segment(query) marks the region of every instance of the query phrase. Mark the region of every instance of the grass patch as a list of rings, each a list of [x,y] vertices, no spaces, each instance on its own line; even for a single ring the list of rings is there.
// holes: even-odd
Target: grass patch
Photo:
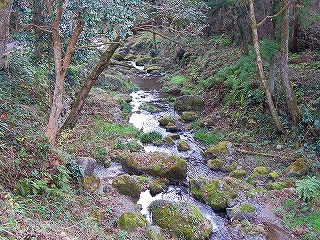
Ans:
[[[199,141],[200,141],[205,144],[209,145],[218,143],[222,138],[223,137],[222,134],[214,130],[209,130],[205,128],[201,127],[198,121],[195,121],[191,123],[192,128],[195,130],[194,138]]]
[[[98,137],[105,139],[112,139],[120,137],[138,138],[140,134],[140,130],[135,127],[131,125],[123,125],[119,123],[110,123],[103,120],[95,120],[95,136]]]
[[[163,137],[161,133],[154,131],[150,131],[152,132],[149,132],[141,134],[140,139],[141,142],[144,143],[154,143],[162,140],[162,136]]]
[[[184,76],[179,75],[177,76],[173,76],[170,80],[171,83],[174,84],[183,84],[189,80]]]

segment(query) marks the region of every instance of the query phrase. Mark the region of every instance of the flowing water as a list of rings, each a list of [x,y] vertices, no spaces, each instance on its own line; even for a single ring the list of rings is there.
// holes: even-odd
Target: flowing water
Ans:
[[[156,131],[161,133],[164,137],[169,134],[164,128],[159,125],[158,119],[164,116],[179,118],[179,116],[169,104],[164,99],[169,96],[160,92],[161,84],[158,83],[159,77],[148,75],[140,75],[131,79],[132,82],[139,86],[140,90],[131,93],[132,99],[132,113],[129,122],[144,132]],[[147,208],[151,202],[157,199],[162,199],[174,202],[182,202],[194,204],[201,211],[203,216],[210,220],[213,226],[213,233],[210,239],[231,239],[225,231],[224,226],[225,226],[226,218],[221,214],[214,212],[209,206],[202,203],[193,198],[187,187],[177,186],[170,186],[166,191],[155,196],[152,197],[149,190],[142,192],[138,201],[137,204],[140,204],[142,208],[141,213],[147,217],[148,221],[151,221]],[[203,148],[199,143],[194,140],[192,131],[188,130],[183,130],[178,133],[181,139],[187,142],[190,146],[190,151],[178,151],[176,146],[157,146],[150,144],[143,145],[145,152],[164,152],[170,155],[176,155],[186,160],[188,164],[187,181],[189,178],[204,177],[217,177],[218,175],[209,169],[205,163],[202,154]],[[139,108],[145,104],[151,104],[162,110],[158,112],[150,112]]]

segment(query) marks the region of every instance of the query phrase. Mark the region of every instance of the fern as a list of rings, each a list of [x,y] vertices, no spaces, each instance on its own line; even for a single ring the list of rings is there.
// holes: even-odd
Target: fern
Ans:
[[[312,201],[310,200],[319,194],[320,186],[320,182],[315,176],[309,177],[311,176],[307,176],[307,177],[301,180],[296,181],[296,193],[306,202]]]

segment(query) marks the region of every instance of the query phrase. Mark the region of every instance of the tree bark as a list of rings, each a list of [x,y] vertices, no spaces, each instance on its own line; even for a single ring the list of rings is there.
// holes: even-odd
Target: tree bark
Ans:
[[[73,34],[70,39],[63,59],[62,54],[62,44],[61,39],[59,33],[59,25],[63,11],[62,7],[58,7],[54,14],[51,9],[51,4],[49,1],[45,1],[46,6],[49,13],[53,17],[51,25],[52,29],[52,35],[53,53],[55,69],[55,85],[54,89],[51,109],[49,119],[46,130],[45,135],[47,137],[50,144],[54,145],[57,135],[59,131],[59,121],[61,113],[63,109],[63,102],[64,80],[66,75],[66,71],[70,63],[71,57],[78,38],[83,29],[82,25],[80,20],[78,20],[74,30]]]
[[[282,15],[281,36],[281,45],[280,52],[281,56],[280,75],[281,81],[285,91],[285,94],[287,106],[291,117],[294,122],[297,123],[300,121],[300,112],[292,86],[288,78],[288,59],[289,25],[289,8],[286,8]],[[284,0],[283,3],[285,6],[288,2],[288,0]]]
[[[62,129],[70,128],[74,128],[77,122],[78,117],[84,105],[86,99],[92,87],[95,83],[99,76],[108,65],[110,60],[112,56],[116,50],[120,45],[119,43],[120,37],[117,37],[114,41],[108,48],[101,56],[99,62],[89,75],[85,83],[81,89],[73,106],[70,113],[67,118],[62,127]]]
[[[279,119],[270,91],[263,69],[261,54],[260,55],[259,40],[258,35],[256,17],[255,19],[254,5],[253,0],[248,0],[249,5],[250,9],[250,15],[251,23],[253,38],[254,49],[256,54],[256,61],[260,80],[263,86],[266,95],[267,101],[271,114],[276,125],[277,129],[280,133],[284,133],[284,129]]]
[[[9,33],[9,26],[11,11],[13,0],[0,0],[0,58],[2,58],[6,44],[8,35]]]
[[[293,6],[293,16],[294,14],[292,25],[293,30],[292,35],[290,48],[290,52],[293,53],[297,53],[298,51],[298,45],[297,40],[298,36],[299,24],[299,14],[297,10],[297,4],[299,4],[299,1],[297,1]]]

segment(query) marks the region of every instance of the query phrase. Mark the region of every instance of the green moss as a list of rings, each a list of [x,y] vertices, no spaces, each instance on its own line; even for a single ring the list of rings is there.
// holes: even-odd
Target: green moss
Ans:
[[[236,178],[241,179],[245,178],[247,173],[246,172],[245,170],[235,170],[230,173],[230,177],[232,177]]]
[[[169,146],[175,145],[175,143],[173,139],[169,136],[166,136],[164,140],[164,145]]]
[[[177,140],[180,139],[180,135],[175,133],[171,134],[170,134],[167,136],[173,139],[173,140]]]
[[[112,58],[117,61],[123,61],[124,59],[124,58],[121,54],[117,53],[116,53],[114,54],[113,54]]]
[[[241,205],[239,209],[242,213],[243,212],[254,213],[255,211],[255,207],[252,206],[252,205],[244,203],[244,204]]]
[[[195,206],[191,204],[179,203],[171,203],[167,201],[163,200],[156,200],[150,204],[149,209],[152,215],[152,219],[154,223],[162,228],[172,232],[177,236],[182,239],[195,240],[206,239],[210,234],[212,230],[212,226],[209,220],[203,217],[200,211]]]
[[[86,190],[93,191],[93,192],[98,190],[100,187],[100,179],[98,177],[94,176],[85,175],[83,181],[83,185]]]
[[[191,111],[185,111],[187,112],[183,112],[181,116],[181,117],[184,121],[189,122],[193,121],[199,118],[199,114],[196,113]]]
[[[275,179],[279,177],[279,174],[275,171],[273,171],[269,173],[268,176],[270,178]]]
[[[285,188],[285,186],[280,182],[269,182],[266,184],[266,188],[269,190],[281,190]]]
[[[178,151],[186,151],[190,150],[190,146],[189,145],[186,141],[182,140],[178,140],[177,147]]]
[[[169,184],[169,180],[165,179],[155,179],[150,182],[149,187],[151,195],[155,195],[162,192],[167,188]]]
[[[190,187],[190,192],[191,192],[198,198],[206,203],[212,208],[217,211],[224,210],[227,208],[227,202],[232,199],[233,199],[237,196],[236,192],[229,188],[229,187],[225,181],[217,179],[191,179],[189,183]]]
[[[117,223],[120,228],[121,229],[127,231],[133,231],[137,228],[139,227],[143,227],[147,226],[148,222],[147,221],[142,215],[130,212],[124,212],[120,217],[117,222]]]
[[[133,60],[137,58],[135,55],[130,54],[130,55],[127,56],[123,59],[127,61]]]
[[[154,152],[154,153],[143,154],[135,155],[136,156],[131,155],[123,157],[119,159],[124,167],[127,171],[132,173],[139,174],[145,173],[153,176],[157,176],[173,180],[184,179],[186,178],[187,169],[187,165],[186,161],[182,159],[177,156],[171,156],[165,153]]]
[[[136,61],[136,65],[138,66],[142,66],[146,64],[151,61],[152,58],[148,56],[144,56],[146,57],[142,57]]]
[[[164,116],[165,117],[160,117],[162,118],[158,119],[158,121],[160,125],[161,126],[165,126],[169,124],[170,123],[175,123],[174,119],[172,117]]]
[[[229,173],[228,172],[236,171],[235,170],[237,169],[238,165],[236,162],[231,163],[233,164],[224,164],[221,169],[221,171]]]
[[[254,177],[265,177],[268,173],[268,169],[266,167],[262,166],[259,166],[255,168],[252,175]]]
[[[228,141],[222,141],[217,144],[212,146],[205,150],[204,154],[211,156],[215,156],[227,153],[229,153],[229,147],[233,144]]]
[[[113,180],[112,185],[116,188],[119,193],[125,195],[129,196],[134,197],[139,195],[141,191],[141,185],[137,179],[129,175],[125,174],[126,175],[121,175],[117,177]]]
[[[310,166],[306,163],[304,161],[302,158],[299,158],[287,168],[286,167],[285,173],[291,175],[300,176],[304,174],[308,171],[309,167]]]
[[[222,161],[223,160],[217,159],[211,159],[207,162],[207,166],[208,165],[210,169],[218,171],[221,170],[224,164]]]

